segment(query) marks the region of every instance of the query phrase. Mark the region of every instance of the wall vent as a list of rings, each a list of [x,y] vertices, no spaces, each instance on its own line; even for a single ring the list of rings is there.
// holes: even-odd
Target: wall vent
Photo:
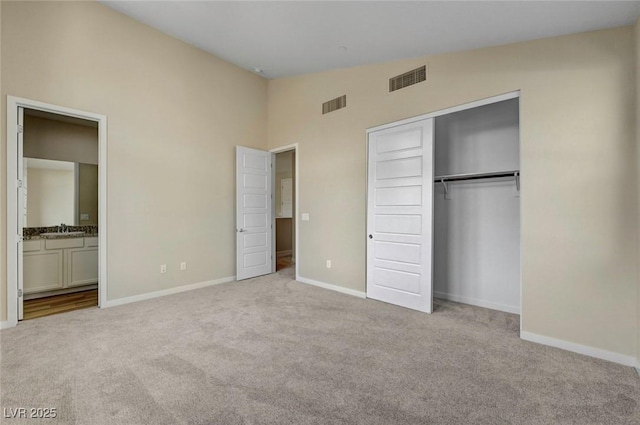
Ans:
[[[322,108],[322,113],[325,114],[346,107],[346,95],[344,95],[339,97],[323,103]]]
[[[397,76],[389,79],[389,93],[415,84],[426,81],[426,65],[420,67]]]

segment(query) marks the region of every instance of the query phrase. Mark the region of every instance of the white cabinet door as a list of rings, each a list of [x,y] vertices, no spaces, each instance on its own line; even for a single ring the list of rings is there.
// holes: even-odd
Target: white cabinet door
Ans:
[[[275,271],[273,228],[273,184],[272,153],[238,146],[236,152],[236,247],[237,251],[236,278],[240,280],[271,273]]]
[[[67,267],[67,287],[72,287],[98,283],[98,248],[83,248],[79,249],[71,249],[65,250],[67,257],[66,261]]]
[[[425,312],[432,312],[432,253],[433,207],[433,155],[434,123],[432,118],[370,133],[368,141],[367,276],[367,297]]]
[[[23,283],[24,289],[24,293],[27,294],[64,288],[65,283],[63,269],[64,260],[63,250],[53,250],[47,251],[43,250],[36,252],[25,252],[23,256],[24,262]]]

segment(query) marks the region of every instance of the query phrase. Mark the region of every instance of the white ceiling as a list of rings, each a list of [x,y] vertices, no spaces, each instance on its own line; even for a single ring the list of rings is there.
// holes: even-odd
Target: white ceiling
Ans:
[[[332,69],[497,45],[554,36],[633,24],[640,14],[640,1],[339,1],[119,1],[103,0],[102,3],[166,33],[212,53],[245,69],[261,68],[265,78],[277,78]]]

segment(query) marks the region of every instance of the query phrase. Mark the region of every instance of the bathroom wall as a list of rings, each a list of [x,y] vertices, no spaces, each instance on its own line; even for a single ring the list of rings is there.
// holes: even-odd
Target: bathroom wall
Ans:
[[[24,122],[24,157],[58,160],[90,164],[98,164],[98,137],[96,125],[86,126],[34,116],[25,113]]]
[[[99,208],[98,189],[98,167],[91,164],[79,164],[78,193],[78,225],[98,225],[98,212]],[[88,215],[88,219],[83,220],[82,214]]]
[[[28,190],[27,205],[27,222],[25,227],[41,227],[58,225],[62,223],[69,224],[74,224],[75,182],[75,174],[73,169],[64,170],[37,168],[29,168],[27,175],[27,186]]]

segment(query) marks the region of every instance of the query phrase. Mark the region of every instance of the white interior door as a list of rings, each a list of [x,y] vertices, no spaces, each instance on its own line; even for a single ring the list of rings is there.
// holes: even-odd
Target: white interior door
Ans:
[[[426,119],[421,121],[370,133],[368,141],[367,277],[367,297],[424,312],[432,312],[433,177],[434,119]]]
[[[273,210],[273,183],[274,179],[273,160],[273,154],[269,152],[238,146],[236,150],[236,246],[237,250],[236,273],[237,280],[245,279],[275,272],[273,227],[274,223]]]
[[[23,143],[24,113],[24,109],[19,106],[18,111],[17,156],[17,195],[17,227],[16,232],[17,238],[17,275],[18,295],[17,302],[18,320],[23,320],[23,277],[24,273],[23,266],[23,230],[26,214],[26,186],[24,174]]]

